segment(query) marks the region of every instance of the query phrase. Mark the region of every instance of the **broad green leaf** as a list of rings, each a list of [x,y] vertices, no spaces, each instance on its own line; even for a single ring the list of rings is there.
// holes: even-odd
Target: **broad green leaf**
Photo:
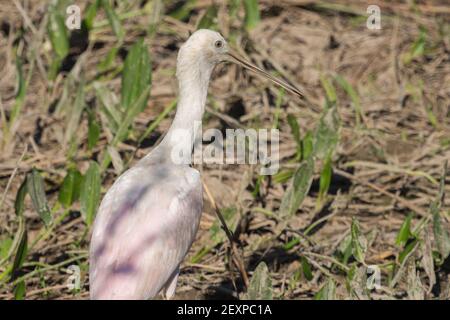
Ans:
[[[314,169],[314,160],[310,157],[302,163],[297,170],[291,180],[291,182],[282,198],[280,208],[280,216],[290,216],[294,214],[298,209],[309,191],[312,181]]]
[[[126,113],[124,118],[120,124],[118,128],[115,136],[111,144],[114,146],[119,142],[123,140],[127,135],[129,129],[134,119],[140,112],[141,106],[144,102],[144,106],[148,98],[148,94],[150,86],[149,86],[143,91],[142,91],[141,95],[129,108]]]
[[[337,96],[335,87],[333,85],[326,76],[321,76],[320,78],[323,89],[324,88],[326,95],[327,103],[327,107],[331,107],[334,106],[337,100]]]
[[[396,240],[396,244],[399,245],[405,245],[408,240],[411,236],[412,234],[410,228],[411,222],[413,215],[411,214],[409,214],[406,218],[401,227],[397,236]]]
[[[8,237],[1,240],[0,241],[0,260],[4,259],[8,256],[9,250],[10,250],[14,240]]]
[[[338,142],[339,136],[339,119],[336,107],[333,107],[325,111],[325,112],[321,118],[318,126],[315,132],[314,139],[314,155],[320,159],[324,159],[332,154]]]
[[[348,263],[348,259],[351,257],[352,253],[352,237],[351,232],[343,238],[340,242],[337,248],[337,253],[339,254],[341,262],[346,265]]]
[[[359,223],[355,217],[353,217],[352,220],[351,230],[351,234],[352,246],[353,250],[352,252],[354,257],[358,262],[363,263],[364,263],[366,251],[367,249],[367,241],[363,235],[362,235],[360,230]]]
[[[17,192],[15,200],[15,212],[17,216],[22,216],[24,209],[24,200],[27,193],[27,177],[25,177]]]
[[[100,168],[98,164],[94,161],[92,161],[83,179],[82,187],[80,196],[81,206],[81,211],[85,219],[87,225],[91,226],[94,220],[96,212],[97,211],[100,199],[101,183]]]
[[[331,156],[328,156],[324,164],[320,177],[319,192],[318,201],[321,203],[327,194],[331,183],[332,171],[332,161]]]
[[[125,33],[119,18],[116,13],[114,9],[111,5],[109,0],[101,0],[102,7],[104,8],[107,18],[114,33],[120,42],[123,40]]]
[[[101,128],[95,117],[95,113],[93,112],[89,112],[88,115],[88,149],[91,150],[97,143],[99,139],[100,135]]]
[[[209,6],[206,12],[201,19],[198,24],[197,29],[215,29],[215,24],[216,24],[215,20],[217,19],[218,8],[217,5],[213,4]]]
[[[74,201],[78,199],[80,195],[81,184],[83,179],[81,174],[76,168],[72,168],[68,170],[68,171],[63,181],[59,194],[58,199],[61,204],[66,208],[70,207]]]
[[[113,139],[110,144],[110,145],[114,147],[126,137],[128,133],[129,128],[131,125],[136,115],[140,112],[139,108],[142,104],[142,103],[147,101],[148,97],[148,93],[150,88],[150,84],[141,94],[141,95],[133,104],[128,110],[116,133]],[[110,153],[106,152],[102,160],[101,165],[101,171],[106,170],[111,162],[111,158]]]
[[[290,126],[291,132],[297,145],[297,159],[299,159],[301,158],[302,150],[302,141],[300,135],[300,130],[299,125],[296,118],[293,115],[289,114],[287,118],[289,126]]]
[[[272,282],[268,268],[265,262],[261,262],[257,267],[254,272],[251,279],[246,296],[246,299],[253,300],[273,300],[273,291]]]
[[[39,172],[34,167],[31,172],[27,176],[27,191],[31,197],[33,206],[35,210],[39,215],[44,223],[47,227],[52,223],[52,217],[48,206],[44,187],[44,183],[42,178]]]
[[[14,295],[14,299],[17,300],[24,300],[25,295],[26,291],[25,281],[20,281],[14,288],[14,292],[13,290]]]
[[[260,15],[258,5],[258,0],[244,0],[245,16],[245,25],[248,30],[252,29],[257,26],[260,21]]]
[[[131,47],[125,60],[122,76],[121,99],[121,106],[127,113],[132,112],[133,117],[144,110],[147,104],[147,100],[149,92],[149,88],[151,81],[151,67],[149,54],[147,48],[142,39],[140,39]],[[138,106],[136,111],[130,109],[144,92],[145,96]]]
[[[314,299],[317,300],[336,300],[336,287],[335,282],[330,277],[325,284],[315,296]]]
[[[312,133],[310,132],[312,131],[308,131],[305,135],[302,140],[302,153],[301,151],[302,160],[304,160],[310,157],[313,153],[314,145],[313,140],[314,138]]]
[[[310,281],[313,279],[313,275],[311,269],[311,267],[308,261],[305,257],[302,256],[301,259],[302,270],[303,274],[308,281]]]
[[[59,60],[61,60],[65,58],[69,52],[69,40],[63,16],[55,6],[51,5],[49,8],[48,32],[52,46],[57,55]]]

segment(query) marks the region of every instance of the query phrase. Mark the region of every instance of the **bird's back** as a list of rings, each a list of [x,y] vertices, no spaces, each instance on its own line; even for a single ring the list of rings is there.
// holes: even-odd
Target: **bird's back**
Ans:
[[[198,171],[187,166],[167,165],[149,165],[142,162],[118,178],[103,199],[95,220],[91,242],[90,255],[90,290],[92,299],[148,299],[154,297],[166,284],[185,256],[195,238],[202,210],[202,186]]]

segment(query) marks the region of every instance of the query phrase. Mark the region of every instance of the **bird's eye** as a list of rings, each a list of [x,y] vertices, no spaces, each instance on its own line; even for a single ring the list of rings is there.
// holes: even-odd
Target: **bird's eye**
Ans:
[[[223,41],[219,40],[218,39],[215,43],[215,47],[218,48],[222,48],[223,46]]]

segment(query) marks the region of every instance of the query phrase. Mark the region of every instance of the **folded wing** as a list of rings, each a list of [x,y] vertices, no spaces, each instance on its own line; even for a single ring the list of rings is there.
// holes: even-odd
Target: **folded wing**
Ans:
[[[202,208],[202,187],[198,171],[188,167],[166,166],[157,168],[137,166],[124,173],[114,184],[105,196],[98,211],[94,225],[90,251],[90,290],[92,299],[152,299],[161,290],[183,260],[194,240],[199,224]]]

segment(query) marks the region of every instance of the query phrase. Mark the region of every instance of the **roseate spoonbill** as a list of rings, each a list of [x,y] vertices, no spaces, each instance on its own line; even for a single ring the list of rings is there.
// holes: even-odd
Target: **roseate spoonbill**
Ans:
[[[174,295],[180,265],[192,244],[198,228],[202,211],[202,185],[199,172],[189,166],[195,133],[194,122],[202,119],[210,76],[215,65],[223,61],[235,62],[268,78],[289,91],[302,95],[297,89],[275,78],[231,53],[225,40],[219,33],[208,30],[198,30],[183,44],[178,53],[176,74],[179,85],[179,100],[175,117],[171,126],[163,140],[156,148],[118,178],[103,198],[94,223],[90,249],[90,294],[92,299],[149,299],[154,297],[164,288],[167,299]],[[181,152],[181,159],[174,160],[172,150],[181,144],[186,152]]]

